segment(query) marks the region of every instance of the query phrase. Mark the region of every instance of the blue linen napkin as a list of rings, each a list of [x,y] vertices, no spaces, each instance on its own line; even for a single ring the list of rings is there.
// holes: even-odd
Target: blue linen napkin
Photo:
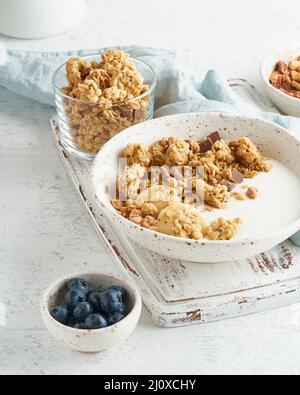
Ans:
[[[281,115],[274,113],[260,111],[250,104],[244,102],[231,88],[222,73],[215,70],[209,71],[203,81],[197,76],[192,76],[175,52],[159,49],[130,46],[119,48],[129,52],[131,56],[140,58],[153,66],[157,73],[158,83],[156,94],[156,117],[180,113],[200,111],[217,111],[228,112],[258,118],[277,123],[300,136],[300,119]],[[0,85],[18,94],[41,103],[54,106],[54,100],[52,84],[52,77],[56,69],[61,65],[71,56],[82,56],[90,54],[103,52],[106,48],[87,50],[51,53],[18,51],[8,49],[0,42]]]
[[[194,76],[188,71],[186,66],[174,52],[159,49],[131,46],[118,48],[129,52],[131,56],[139,58],[152,65],[157,74],[158,82],[156,93],[156,111],[155,116],[159,117],[173,114],[203,111],[217,111],[257,118],[273,122],[286,128],[300,139],[300,119],[269,112],[260,111],[249,103],[245,103],[231,88],[223,75],[215,70],[209,71],[202,82],[199,75]],[[9,50],[0,42],[0,85],[18,94],[44,104],[54,105],[54,100],[52,84],[52,77],[56,69],[61,65],[71,56],[81,56],[103,52],[105,48],[90,50],[50,53],[30,52]],[[300,247],[300,232],[292,239]]]
[[[300,136],[300,119],[281,115],[280,114],[260,111],[250,104],[244,102],[231,88],[223,74],[215,70],[209,71],[203,81],[197,76],[191,75],[186,66],[174,52],[160,49],[131,46],[119,48],[129,52],[131,56],[140,58],[153,66],[157,74],[158,80],[156,95],[156,117],[174,114],[201,111],[219,111],[254,117],[277,123]],[[61,65],[71,56],[82,56],[90,54],[103,52],[106,48],[76,51],[51,53],[18,51],[8,49],[0,42],[0,85],[18,94],[41,103],[54,106],[54,100],[52,84],[52,77],[56,69]]]

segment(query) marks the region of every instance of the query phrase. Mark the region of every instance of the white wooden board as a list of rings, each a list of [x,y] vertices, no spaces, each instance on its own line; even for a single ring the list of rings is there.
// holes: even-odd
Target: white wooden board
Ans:
[[[259,312],[300,301],[300,249],[288,241],[270,251],[255,258],[223,264],[201,264],[169,259],[142,248],[129,240],[112,227],[109,218],[105,217],[100,208],[94,195],[89,176],[91,164],[74,158],[66,152],[59,142],[59,130],[54,116],[52,120],[52,128],[57,146],[65,166],[87,211],[91,218],[102,241],[107,247],[116,264],[126,272],[131,280],[135,282],[141,293],[144,305],[155,323],[164,327],[175,327],[210,322]],[[249,102],[253,103],[261,109],[276,111],[269,102],[265,101],[248,82],[240,80],[231,80],[231,85],[236,92]]]

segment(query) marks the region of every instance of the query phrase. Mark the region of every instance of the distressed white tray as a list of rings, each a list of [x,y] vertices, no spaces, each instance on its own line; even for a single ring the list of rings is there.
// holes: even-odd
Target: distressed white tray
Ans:
[[[112,226],[109,219],[102,213],[94,194],[89,178],[91,163],[74,159],[59,143],[59,129],[55,118],[52,118],[52,128],[57,146],[64,164],[87,211],[90,216],[101,239],[107,248],[117,265],[124,269],[137,286],[142,296],[144,305],[155,323],[163,327],[177,327],[210,322],[255,313],[290,304],[300,301],[300,249],[288,241],[266,253],[251,259],[222,264],[199,264],[169,259],[142,248],[127,239],[125,235],[119,233]],[[231,85],[238,94],[248,101],[262,109],[276,111],[269,102],[262,98],[257,92],[247,81],[237,80],[230,80]]]

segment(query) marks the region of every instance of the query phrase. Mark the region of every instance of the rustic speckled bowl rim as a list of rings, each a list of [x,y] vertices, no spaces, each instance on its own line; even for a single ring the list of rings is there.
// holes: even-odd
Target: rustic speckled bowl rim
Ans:
[[[256,239],[247,237],[241,238],[235,238],[231,240],[219,241],[209,240],[205,239],[197,240],[182,238],[165,234],[142,227],[125,218],[115,210],[113,206],[104,204],[98,197],[98,201],[104,209],[109,211],[114,215],[118,217],[118,220],[126,223],[135,229],[152,237],[158,238],[162,237],[166,240],[175,241],[179,243],[184,243],[190,245],[209,245],[219,247],[225,246],[240,245],[242,246],[250,242],[252,245],[259,241],[263,241],[271,238],[275,238],[284,232],[281,228],[263,237]],[[280,133],[286,134],[291,138],[295,140],[295,143],[299,145],[300,141],[293,135],[289,133],[286,129],[273,122],[245,116],[240,116],[228,113],[215,111],[204,111],[197,114],[204,114],[209,116],[211,114],[218,115],[225,118],[231,118],[237,120],[266,124],[274,126]],[[125,134],[130,133],[131,127],[121,132],[106,143],[99,151],[93,163],[91,170],[91,175],[92,181],[95,177],[94,174],[95,174],[98,161],[101,155],[102,151],[109,149],[110,146],[114,147],[114,142],[121,138]],[[292,222],[291,224],[284,228],[285,233],[290,233],[290,237],[300,229],[300,216],[297,220]],[[161,120],[167,121],[171,119],[181,118],[183,115],[187,116],[196,116],[197,113],[185,113],[187,114],[177,114],[159,118]],[[140,125],[157,122],[158,118],[141,123]],[[111,151],[114,152],[113,148]]]
[[[268,59],[275,57],[275,55],[285,51],[286,52],[292,52],[292,50],[290,47],[294,46],[295,47],[299,47],[299,54],[300,52],[300,42],[296,42],[298,43],[294,43],[288,47],[282,47],[279,49],[274,50],[266,55],[262,62],[260,71],[262,79],[263,79],[264,83],[270,87],[274,93],[279,95],[283,98],[290,101],[291,102],[298,103],[300,107],[300,99],[291,96],[274,87],[270,82],[270,75],[266,75],[264,71],[266,63],[270,60]],[[278,61],[283,60],[285,59],[279,59],[278,57]]]
[[[139,305],[142,303],[140,294],[137,289],[129,283],[119,278],[109,275],[102,273],[91,272],[89,273],[79,273],[67,276],[60,279],[51,284],[44,293],[42,299],[41,304],[41,308],[42,314],[46,316],[47,319],[53,322],[62,328],[70,333],[91,333],[100,334],[105,332],[112,327],[117,328],[128,321],[130,321],[135,311],[139,309]],[[48,307],[51,295],[56,287],[62,288],[64,284],[65,284],[72,279],[85,277],[86,276],[92,277],[95,276],[105,278],[112,281],[116,281],[126,287],[126,289],[130,289],[130,294],[134,299],[134,303],[133,307],[126,317],[122,320],[115,324],[104,328],[98,329],[92,329],[84,330],[72,328],[62,324],[53,318],[50,312]]]
[[[131,57],[132,60],[143,65],[148,67],[151,71],[153,75],[153,81],[149,89],[149,90],[138,96],[126,101],[120,102],[115,102],[111,104],[115,105],[120,105],[135,102],[144,98],[144,97],[151,96],[155,89],[157,85],[157,75],[153,67],[148,63],[138,58]],[[61,90],[62,87],[58,87],[56,83],[56,79],[58,74],[62,69],[66,67],[66,62],[59,66],[56,70],[53,75],[52,82],[55,94],[59,96],[74,102],[92,106],[99,106],[99,103],[91,103],[87,101],[71,97],[63,93]],[[92,57],[96,57],[100,56],[104,53],[103,52],[97,53],[81,56],[81,59],[85,60]]]

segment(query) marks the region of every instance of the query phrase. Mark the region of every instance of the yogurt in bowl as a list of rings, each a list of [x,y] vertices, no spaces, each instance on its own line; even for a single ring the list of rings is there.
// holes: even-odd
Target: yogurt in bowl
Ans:
[[[300,143],[284,129],[274,124],[254,119],[219,113],[195,113],[177,115],[158,119],[130,128],[108,142],[99,153],[94,163],[92,174],[93,185],[101,207],[121,231],[134,241],[153,251],[172,258],[203,263],[223,262],[247,258],[268,250],[287,239],[300,229],[300,159],[299,155]],[[239,217],[244,221],[234,238],[227,240],[189,239],[160,233],[152,229],[146,229],[125,218],[116,211],[111,202],[114,198],[116,179],[119,174],[119,160],[128,144],[142,143],[149,146],[161,139],[172,136],[186,140],[191,138],[202,139],[216,130],[224,140],[235,140],[244,137],[250,138],[265,158],[269,158],[272,165],[271,171],[259,174],[255,179],[247,179],[239,187],[238,193],[245,194],[244,188],[257,188],[259,192],[258,198],[254,200],[250,199],[243,201],[236,199],[231,199],[227,205],[221,209],[205,214],[205,220],[213,220],[217,217],[234,218]]]

